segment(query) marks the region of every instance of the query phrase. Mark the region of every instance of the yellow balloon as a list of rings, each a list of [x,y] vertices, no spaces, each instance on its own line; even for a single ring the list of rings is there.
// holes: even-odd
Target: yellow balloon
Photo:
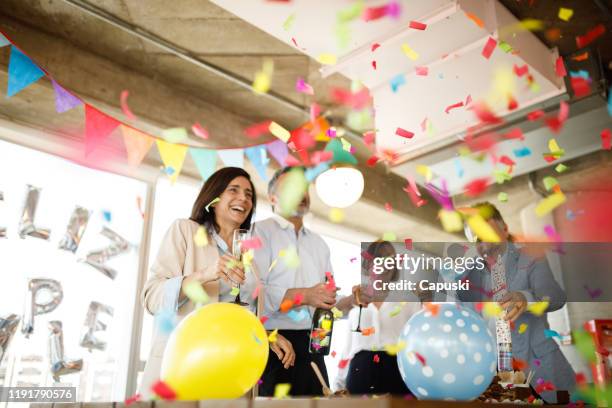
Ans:
[[[221,399],[237,398],[242,396],[253,387],[263,373],[268,359],[269,347],[266,331],[258,318],[244,307],[231,303],[213,303],[200,308],[186,316],[175,329],[170,337],[164,353],[161,369],[161,379],[175,391],[179,400]]]

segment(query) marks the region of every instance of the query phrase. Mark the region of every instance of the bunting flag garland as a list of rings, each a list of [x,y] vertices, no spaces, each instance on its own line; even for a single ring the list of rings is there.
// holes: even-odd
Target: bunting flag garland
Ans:
[[[40,69],[37,65],[33,63],[31,59],[23,53],[16,47],[12,45],[8,71],[8,78],[7,97],[11,97],[38,80],[45,75],[44,71]]]
[[[82,104],[82,101],[77,97],[73,95],[62,87],[55,81],[51,80],[55,93],[56,113],[63,113],[76,107]]]
[[[268,177],[266,173],[266,169],[270,159],[267,158],[266,149],[262,146],[253,146],[255,147],[246,148],[245,153],[248,158],[251,162],[262,179],[267,182],[268,181]]]
[[[121,124],[120,128],[122,132],[124,144],[126,149],[128,164],[133,167],[138,166],[142,161],[147,153],[150,149],[154,141],[152,137],[142,132]]]
[[[85,105],[85,156],[89,155],[114,129],[120,125],[119,121],[105,114],[89,105]]]
[[[244,153],[243,149],[230,149],[228,150],[218,150],[218,155],[226,166],[231,167],[235,167],[244,168]]]
[[[181,171],[188,147],[184,145],[173,144],[157,138],[156,142],[159,153],[166,169],[166,173],[169,177],[172,183],[176,181]]]
[[[207,149],[199,148],[190,148],[190,153],[203,180],[206,181],[214,172],[216,168],[217,162],[217,156],[215,151]]]
[[[0,47],[4,47],[5,46],[10,45],[10,43],[8,39],[2,34],[0,32]]]
[[[266,147],[271,156],[277,161],[280,166],[286,166],[286,159],[289,154],[288,148],[287,144],[280,140],[275,140],[275,141],[266,145]]]

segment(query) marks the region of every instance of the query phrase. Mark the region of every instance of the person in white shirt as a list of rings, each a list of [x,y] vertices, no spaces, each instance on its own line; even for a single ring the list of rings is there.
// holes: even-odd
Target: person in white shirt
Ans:
[[[309,209],[310,199],[307,190],[293,211],[289,215],[281,216],[280,194],[281,188],[287,187],[286,181],[295,179],[291,177],[287,178],[289,171],[298,172],[298,178],[303,176],[304,168],[288,167],[277,171],[269,183],[268,193],[275,215],[254,225],[254,235],[259,237],[263,243],[262,248],[255,250],[254,263],[264,287],[264,296],[257,299],[264,302],[263,313],[266,320],[264,324],[267,330],[276,330],[292,343],[295,354],[294,366],[284,367],[277,355],[270,355],[259,389],[259,396],[272,396],[278,383],[291,383],[290,396],[310,396],[323,394],[322,387],[310,365],[311,361],[316,363],[326,382],[328,381],[323,355],[309,353],[309,342],[313,313],[316,307],[331,309],[336,301],[336,291],[325,285],[326,273],[332,273],[329,248],[323,239],[317,234],[303,226],[303,217]],[[299,259],[299,265],[292,265],[287,254],[296,254]],[[289,309],[280,310],[284,301]]]
[[[372,293],[368,289],[362,290],[361,286],[354,286],[351,307],[348,317],[350,331],[348,332],[344,350],[341,355],[341,360],[350,360],[350,363],[339,370],[334,386],[336,390],[347,389],[350,394],[380,394],[407,395],[411,394],[401,377],[395,355],[388,354],[385,350],[386,346],[397,345],[402,330],[406,322],[421,309],[421,304],[415,294],[413,301],[405,302],[372,301]],[[371,244],[366,251],[373,257],[390,257],[396,253],[391,243],[387,241],[378,241]],[[386,281],[396,281],[400,273],[395,267],[380,274],[377,278]],[[371,277],[371,261],[362,256],[362,269],[366,276]],[[343,310],[347,309],[344,298],[338,304]],[[361,305],[361,309],[353,307]],[[380,293],[375,298],[380,298]]]

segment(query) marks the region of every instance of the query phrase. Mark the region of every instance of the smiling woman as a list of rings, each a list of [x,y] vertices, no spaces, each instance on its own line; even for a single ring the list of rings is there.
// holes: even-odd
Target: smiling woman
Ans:
[[[142,290],[142,301],[146,310],[156,317],[157,328],[140,386],[141,394],[149,397],[151,385],[158,379],[165,346],[173,326],[194,309],[195,305],[187,296],[191,286],[201,286],[211,302],[233,302],[236,295],[231,293],[233,285],[242,284],[243,299],[248,300],[252,298],[250,292],[256,288],[256,281],[252,273],[246,274],[241,263],[232,254],[232,239],[235,229],[251,229],[251,219],[256,206],[256,197],[250,175],[241,168],[227,167],[217,171],[206,181],[196,199],[189,219],[181,219],[174,221],[162,241],[150,275]],[[277,353],[280,347],[285,355],[293,355],[291,344],[280,338],[271,348]]]

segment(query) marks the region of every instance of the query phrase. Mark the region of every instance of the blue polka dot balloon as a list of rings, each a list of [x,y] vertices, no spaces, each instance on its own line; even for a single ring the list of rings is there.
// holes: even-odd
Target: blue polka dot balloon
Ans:
[[[455,304],[439,304],[437,315],[433,315],[431,310],[424,309],[412,316],[403,329],[399,340],[405,342],[406,346],[397,356],[400,373],[407,386],[418,399],[459,400],[472,400],[484,392],[489,385],[496,371],[496,349],[492,335],[483,319],[471,309]]]

